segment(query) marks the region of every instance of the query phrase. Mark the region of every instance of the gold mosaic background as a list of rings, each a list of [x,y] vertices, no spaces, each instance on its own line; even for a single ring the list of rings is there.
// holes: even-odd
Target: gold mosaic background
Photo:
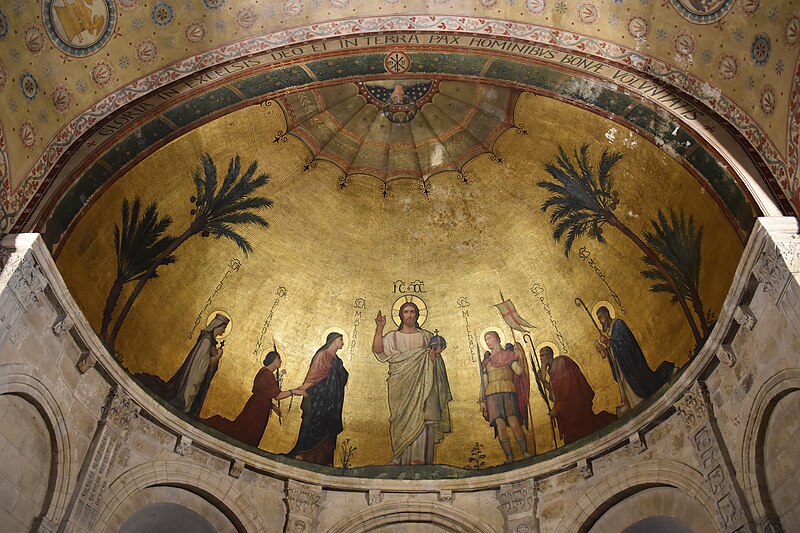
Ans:
[[[594,351],[595,330],[587,315],[573,303],[580,296],[590,306],[598,300],[612,300],[608,289],[577,251],[584,244],[627,310],[623,317],[636,335],[652,368],[665,359],[684,366],[694,342],[680,307],[669,304],[667,296],[650,293],[640,273],[640,250],[613,228],[605,227],[606,247],[585,239],[577,242],[569,259],[553,239],[548,216],[539,209],[546,195],[535,183],[548,178],[541,163],[555,160],[559,143],[570,149],[591,140],[595,164],[603,147],[625,152],[614,173],[620,196],[619,217],[639,234],[659,208],[682,208],[704,227],[701,291],[707,309],[719,311],[743,248],[734,230],[705,189],[683,168],[653,145],[617,124],[555,100],[539,97],[519,99],[515,122],[536,125],[526,137],[508,130],[494,147],[504,158],[502,165],[484,154],[467,165],[469,185],[449,173],[433,177],[430,197],[425,197],[414,182],[397,182],[388,198],[382,198],[374,179],[355,179],[346,189],[338,189],[339,170],[323,162],[307,172],[301,171],[309,151],[299,139],[271,143],[275,133],[286,125],[278,105],[248,107],[200,127],[157,151],[104,191],[76,224],[58,256],[58,265],[73,295],[97,331],[115,270],[112,227],[119,219],[122,200],[140,195],[146,204],[157,199],[160,213],[172,215],[174,234],[189,224],[194,188],[190,176],[204,151],[212,155],[221,174],[231,156],[241,154],[243,168],[255,159],[272,179],[262,190],[275,204],[266,214],[270,229],[243,229],[255,250],[247,259],[232,242],[195,236],[179,249],[177,263],[159,269],[159,278],[146,284],[116,343],[127,370],[171,377],[195,343],[194,321],[235,257],[243,261],[240,270],[228,276],[207,310],[224,309],[233,317],[233,329],[201,415],[235,417],[245,403],[264,354],[252,354],[268,312],[275,311],[264,341],[270,347],[273,337],[284,355],[287,387],[298,387],[328,328],[337,327],[348,332],[347,345],[339,354],[351,375],[345,393],[344,437],[358,448],[352,465],[383,464],[391,457],[386,382],[387,368],[370,353],[376,312],[390,312],[395,280],[423,280],[429,316],[424,328],[439,331],[449,341],[444,356],[453,394],[453,431],[436,450],[436,463],[465,466],[474,442],[483,443],[488,466],[503,462],[500,448],[478,410],[479,379],[458,298],[469,299],[469,329],[478,333],[491,324],[507,329],[493,304],[510,297],[523,317],[538,326],[533,335],[534,342],[556,341],[556,334],[532,286],[539,282],[572,356],[596,391],[594,410],[613,410],[619,395],[606,363]],[[273,453],[288,452],[296,439],[301,416],[298,399],[280,426],[273,415],[259,447]],[[533,388],[531,403],[539,453],[553,447],[544,403]],[[367,300],[352,353],[347,349],[354,330],[354,300]],[[279,286],[288,292],[273,308]],[[616,129],[613,142],[603,135]]]

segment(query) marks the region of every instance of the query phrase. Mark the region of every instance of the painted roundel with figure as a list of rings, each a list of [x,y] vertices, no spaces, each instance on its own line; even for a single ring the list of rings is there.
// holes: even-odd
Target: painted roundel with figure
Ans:
[[[113,34],[117,17],[115,3],[111,0],[44,0],[42,4],[42,17],[48,35],[55,46],[64,53],[73,56],[86,56],[95,53],[107,43]]]
[[[44,231],[65,281],[101,341],[138,384],[171,414],[219,439],[294,467],[350,476],[464,476],[503,471],[596,441],[660,399],[703,346],[717,320],[755,213],[748,198],[684,122],[633,127],[615,113],[656,117],[650,104],[622,92],[607,97],[591,79],[578,77],[555,48],[552,63],[519,64],[510,83],[502,60],[485,54],[399,46],[357,49],[355,37],[343,37],[352,47],[320,58],[298,58],[265,71],[257,67],[259,55],[228,66],[230,97],[195,92],[138,115],[134,124],[117,132],[113,116],[96,130],[115,146],[81,175]],[[571,93],[576,83],[597,97],[603,113],[592,112]],[[97,60],[93,79],[98,86],[113,75],[113,65]],[[156,136],[146,132],[163,131],[169,116],[170,135]],[[287,90],[286,79],[305,80]]]
[[[734,4],[734,0],[670,0],[671,4],[680,15],[691,22],[699,24],[710,24],[715,22],[725,16]]]

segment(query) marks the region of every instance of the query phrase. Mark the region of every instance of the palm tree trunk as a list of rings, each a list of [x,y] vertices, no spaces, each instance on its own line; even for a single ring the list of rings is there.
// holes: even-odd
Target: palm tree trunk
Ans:
[[[693,307],[696,315],[699,317],[702,330],[704,335],[708,333],[709,326],[706,318],[704,308],[700,296],[696,291],[692,291],[690,296]]]
[[[618,219],[614,215],[607,216],[608,223],[619,230],[636,244],[640,249],[653,263],[664,278],[669,284],[677,298],[678,302],[684,313],[694,336],[698,347],[702,340],[702,336],[699,331],[693,317],[692,313],[677,287],[674,280],[669,274],[660,258],[631,230]]]
[[[109,325],[112,317],[113,311],[116,306],[122,291],[123,284],[119,275],[115,280],[110,290],[104,310],[100,334],[101,339],[106,340]]]
[[[145,284],[151,279],[157,268],[168,257],[181,245],[193,235],[200,231],[200,226],[196,226],[196,220],[190,226],[176,241],[154,260],[148,270],[141,278],[130,294],[115,323],[107,343],[109,350],[113,352],[115,349],[115,343],[121,327],[134,302],[142,290]]]

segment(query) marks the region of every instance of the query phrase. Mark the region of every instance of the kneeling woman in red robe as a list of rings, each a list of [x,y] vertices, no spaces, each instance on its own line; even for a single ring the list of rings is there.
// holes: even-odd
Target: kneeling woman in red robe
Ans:
[[[263,362],[264,366],[257,374],[254,380],[252,394],[239,415],[233,421],[218,415],[200,421],[204,424],[244,443],[254,447],[258,446],[268,423],[271,412],[275,411],[278,415],[278,407],[272,402],[294,395],[306,396],[305,391],[294,389],[287,391],[281,391],[274,375],[281,363],[280,355],[275,351],[270,351]]]
[[[337,437],[343,431],[342,416],[344,389],[348,379],[348,373],[336,353],[343,345],[343,338],[340,333],[332,332],[327,336],[325,344],[317,350],[311,361],[310,367],[303,384],[298,389],[308,393],[301,403],[302,420],[296,445],[286,454],[294,459],[324,465],[333,466]]]

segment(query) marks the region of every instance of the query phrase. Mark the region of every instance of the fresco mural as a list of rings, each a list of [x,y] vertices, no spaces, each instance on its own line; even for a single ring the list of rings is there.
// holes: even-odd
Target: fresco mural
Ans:
[[[742,235],[720,198],[680,162],[626,126],[547,96],[521,97],[503,88],[444,80],[431,96],[429,82],[385,80],[372,104],[356,82],[300,92],[267,105],[251,105],[207,122],[148,155],[92,199],[64,236],[56,262],[80,306],[118,362],[170,410],[218,437],[295,465],[352,472],[364,467],[403,471],[442,465],[468,472],[533,461],[552,450],[587,442],[648,405],[697,352],[713,326],[743,248]],[[408,142],[440,143],[459,164],[434,171],[401,172],[384,195],[395,145],[391,137],[375,142],[374,127],[417,129]],[[443,124],[467,138],[472,118],[503,125],[491,139],[453,144],[472,154],[463,160],[442,134]],[[315,136],[293,135],[291,106],[307,110],[303,128]],[[333,158],[343,156],[367,162],[352,174]],[[362,136],[335,141],[362,122]],[[314,158],[314,146],[324,146],[329,156]],[[460,108],[451,95],[462,94]],[[525,135],[514,124],[527,124]],[[425,120],[440,112],[439,122]]]

